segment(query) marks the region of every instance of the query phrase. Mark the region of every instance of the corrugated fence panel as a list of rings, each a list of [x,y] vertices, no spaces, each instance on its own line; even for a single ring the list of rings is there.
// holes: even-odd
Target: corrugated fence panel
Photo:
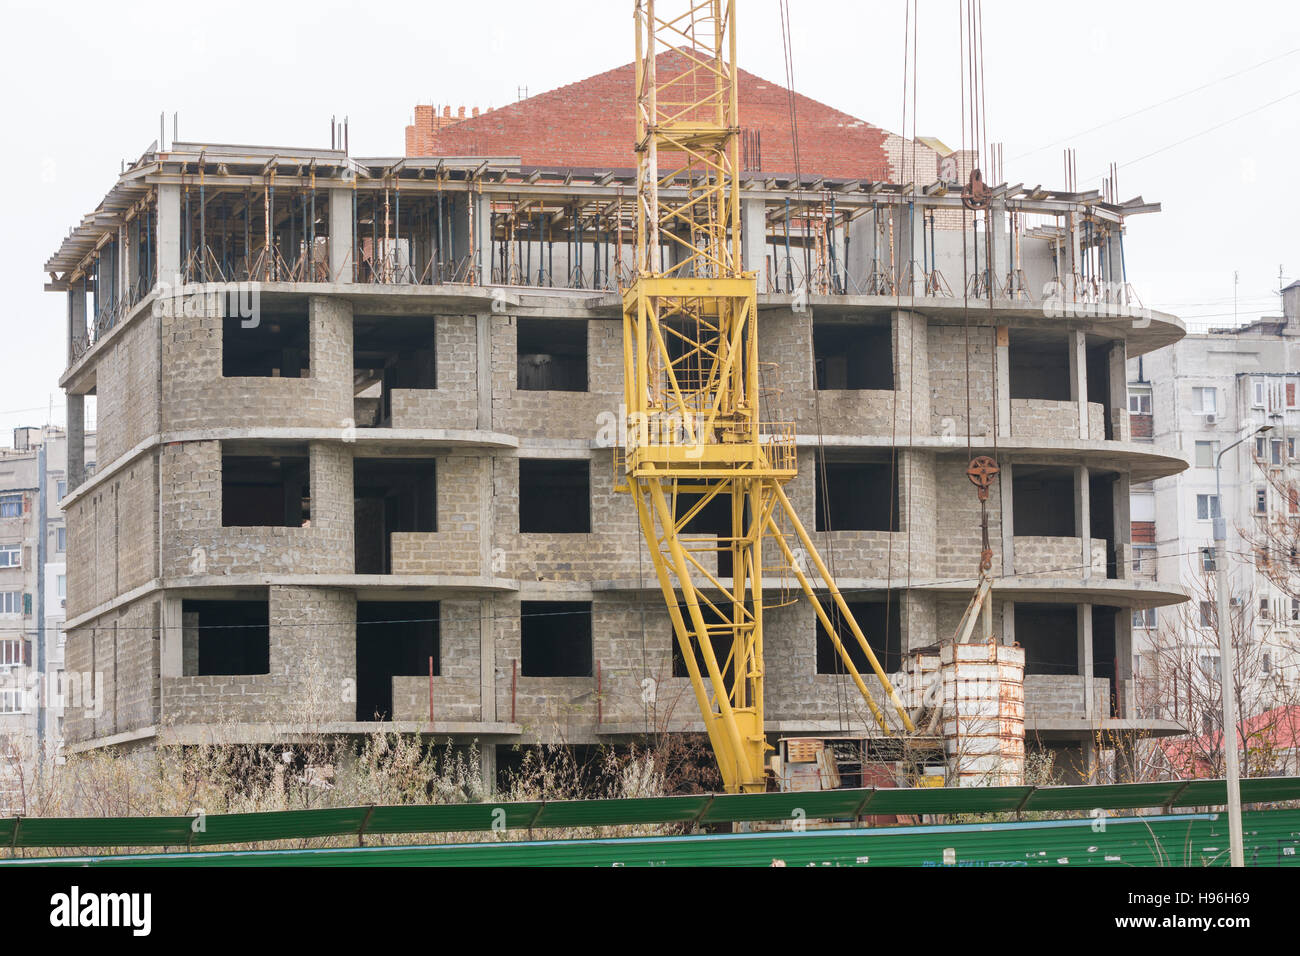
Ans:
[[[0,847],[64,847],[209,846],[352,835],[606,826],[688,822],[717,823],[829,818],[846,819],[867,815],[1110,810],[1168,806],[1191,807],[1223,806],[1227,791],[1222,779],[1092,786],[1044,787],[850,789],[818,792],[709,795],[641,799],[339,808],[240,814],[211,814],[197,821],[191,817],[141,818],[0,818]],[[1300,777],[1247,779],[1242,784],[1243,804],[1300,800]]]
[[[819,865],[852,866],[1219,866],[1227,864],[1227,826],[1223,814],[1113,818],[1101,829],[1091,820],[1047,821],[1028,823],[814,830],[804,832],[464,844],[456,845],[226,853],[148,854],[126,857],[86,857],[41,861],[59,865],[202,866],[667,866],[796,866]],[[1248,812],[1243,821],[1247,864],[1254,866],[1300,866],[1300,810]]]

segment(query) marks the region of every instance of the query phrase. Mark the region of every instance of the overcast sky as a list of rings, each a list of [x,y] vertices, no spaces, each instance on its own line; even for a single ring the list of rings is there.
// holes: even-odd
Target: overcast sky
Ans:
[[[64,418],[57,382],[66,355],[65,296],[42,291],[42,266],[68,229],[97,204],[114,180],[123,159],[136,159],[157,136],[159,111],[178,112],[181,140],[328,147],[330,115],[350,116],[350,144],[354,155],[400,155],[415,102],[490,107],[578,80],[633,59],[632,0],[497,0],[369,4],[183,3],[4,2],[7,48],[0,61],[5,199],[0,244],[0,276],[9,291],[6,346],[0,353],[0,445],[17,425]],[[1129,277],[1146,304],[1182,315],[1189,325],[1232,323],[1235,270],[1241,319],[1278,313],[1278,273],[1300,276],[1300,223],[1295,172],[1300,149],[1300,5],[1292,2],[1172,3],[1096,0],[1087,4],[984,0],[984,42],[989,140],[1003,142],[1007,181],[1061,186],[1063,146],[1076,147],[1080,186],[1096,187],[1110,162],[1118,162],[1121,199],[1139,195],[1163,203],[1164,212],[1131,220],[1125,246]],[[903,1],[790,0],[795,86],[801,93],[896,132],[902,124]],[[958,0],[920,0],[916,132],[960,144]],[[740,0],[740,66],[774,81],[784,82],[778,0]]]

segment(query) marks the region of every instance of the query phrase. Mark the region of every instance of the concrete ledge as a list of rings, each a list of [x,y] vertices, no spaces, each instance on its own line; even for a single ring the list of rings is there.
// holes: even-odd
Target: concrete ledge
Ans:
[[[376,733],[393,733],[472,737],[482,740],[497,738],[515,739],[524,729],[517,723],[494,721],[390,721],[344,721],[308,726],[286,723],[239,723],[222,725],[184,724],[164,729],[157,734],[160,744],[246,744],[288,742],[317,735],[364,735]]]
[[[358,597],[364,600],[401,591],[426,593],[433,598],[461,592],[488,592],[501,593],[519,591],[519,582],[512,579],[431,575],[345,575],[331,574],[313,575],[243,574],[239,575],[209,575],[161,580],[156,578],[147,583],[64,622],[63,630],[71,630],[84,625],[105,614],[157,592],[194,590],[200,592],[215,589],[259,588],[273,586],[340,588],[357,589]]]
[[[997,438],[996,447],[992,435],[972,437],[972,452],[982,454],[1012,454],[1012,462],[1034,463],[1040,458],[1045,463],[1065,466],[1084,465],[1094,468],[1130,472],[1132,482],[1140,482],[1178,474],[1190,467],[1188,460],[1174,453],[1165,453],[1148,442],[1106,440],[1057,439],[1012,436]],[[834,447],[930,450],[967,458],[967,451],[964,439],[958,442],[937,437],[915,436],[909,441],[904,435],[895,440],[888,435],[824,434],[820,439],[814,434],[799,434],[795,444],[801,448]]]
[[[277,723],[242,723],[209,725],[183,724],[160,729],[154,726],[135,731],[64,745],[67,753],[82,753],[155,738],[159,745],[250,744],[292,742],[320,735],[363,735],[375,733],[396,733],[467,737],[489,742],[512,741],[524,732],[518,723],[494,721],[437,721],[432,724],[425,721],[366,722],[326,722],[308,727],[299,724]]]
[[[997,577],[994,586],[995,595],[1002,598],[1048,603],[1082,603],[1105,604],[1123,607],[1158,607],[1183,603],[1189,598],[1187,592],[1181,587],[1165,584],[1156,586],[1118,579],[1026,577]],[[961,595],[967,600],[979,580],[973,575],[965,579],[923,579],[914,577],[906,589]],[[634,577],[602,580],[591,585],[592,592],[660,592],[652,569],[648,569],[639,585]],[[879,592],[900,588],[899,578],[856,578],[840,575],[835,581],[850,600],[857,591]],[[781,589],[769,584],[764,593],[776,594]],[[721,584],[731,587],[731,578],[721,578]]]
[[[519,582],[511,579],[461,576],[410,574],[371,575],[357,574],[234,574],[230,575],[208,575],[167,579],[163,586],[169,590],[279,586],[354,589],[361,592],[371,589],[389,592],[394,590],[450,592],[461,591],[513,592],[519,590]]]
[[[1174,343],[1186,335],[1185,325],[1174,315],[1153,310],[1146,312],[1134,310],[1128,315],[1088,315],[1086,304],[1073,305],[1081,314],[1068,317],[1056,317],[1045,312],[1043,301],[1026,301],[1006,299],[974,300],[967,306],[961,297],[935,297],[852,295],[813,295],[806,298],[805,303],[824,315],[852,312],[911,312],[962,324],[968,313],[973,325],[986,328],[992,323],[1024,327],[1064,331],[1082,330],[1113,338],[1121,338],[1129,342],[1128,357],[1136,357]],[[790,310],[794,304],[794,296],[787,294],[759,294],[758,310]]]
[[[1112,718],[1093,719],[1056,717],[1037,717],[1026,716],[1025,725],[1026,743],[1036,734],[1045,740],[1080,739],[1092,739],[1095,734],[1119,734],[1142,738],[1178,736],[1187,733],[1187,729],[1171,720]]]
[[[157,736],[157,728],[151,725],[137,730],[124,732],[88,741],[73,743],[65,742],[63,749],[65,753],[72,754],[85,752],[106,747],[118,746],[151,739]]]

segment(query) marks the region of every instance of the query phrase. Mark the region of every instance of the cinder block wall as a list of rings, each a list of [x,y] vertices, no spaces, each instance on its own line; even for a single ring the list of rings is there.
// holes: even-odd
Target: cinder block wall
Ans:
[[[219,440],[169,443],[161,450],[161,509],[164,574],[169,578],[256,573],[351,573],[354,563],[352,450],[342,442],[313,441],[309,445],[312,514],[310,527],[222,527],[222,449]]]
[[[339,297],[311,296],[307,301],[310,353],[308,374],[301,378],[255,377],[222,377],[222,320],[219,299],[205,300],[204,309],[176,310],[162,316],[162,426],[165,431],[241,427],[316,427],[342,430],[353,416],[352,305]],[[132,395],[130,403],[141,401]]]
[[[355,567],[354,454],[417,454],[413,446],[359,445],[345,423],[353,417],[352,306],[341,296],[313,296],[308,299],[312,366],[306,379],[222,378],[219,314],[148,316],[107,344],[98,362],[101,473],[154,435],[165,439],[88,488],[68,509],[69,617],[106,610],[69,633],[68,668],[104,675],[103,709],[68,707],[68,740],[85,740],[166,722],[354,720],[346,685],[355,678],[355,587],[276,583],[276,576],[350,575]],[[424,454],[437,459],[438,531],[394,536],[394,575],[442,577],[440,675],[434,679],[435,717],[441,721],[507,721],[513,711],[534,739],[600,740],[601,723],[630,728],[684,726],[698,719],[686,679],[671,676],[672,631],[629,496],[615,493],[610,438],[623,393],[620,321],[575,308],[548,316],[587,319],[588,392],[528,392],[516,390],[516,315],[435,314],[438,388],[395,390],[393,426],[406,429],[479,429],[515,436],[519,447],[429,445]],[[852,322],[853,314],[763,310],[760,349],[773,417],[792,417],[805,437],[821,425],[829,446],[888,454],[889,445],[915,439],[921,447],[899,449],[900,531],[815,532],[816,445],[807,439],[799,451],[800,473],[786,489],[806,528],[839,577],[882,597],[883,586],[975,578],[981,548],[978,500],[966,477],[966,333],[963,327],[903,311],[888,313],[894,349],[894,390],[821,392],[814,390],[813,322]],[[160,603],[174,585],[207,587],[235,577],[271,579],[271,674],[242,677],[159,677]],[[310,460],[312,522],[307,528],[222,528],[221,449],[229,431],[267,428],[338,429],[338,438],[304,437]],[[816,673],[816,625],[812,609],[805,603],[770,609],[766,623],[769,716],[776,720],[835,719],[845,710],[844,678]],[[593,660],[601,662],[600,694],[595,677],[517,679],[511,692],[511,662],[520,659],[519,600],[593,600]],[[523,457],[573,458],[588,463],[591,486],[591,532],[586,534],[519,534],[519,459]],[[899,594],[905,647],[934,645],[953,630],[966,602],[919,590]],[[973,326],[969,359],[972,432],[981,437],[993,430],[993,332]],[[399,719],[427,719],[428,677],[394,677],[394,712]],[[1013,421],[1015,437],[1061,440],[1075,405],[1042,418]],[[1002,497],[995,492],[987,503],[995,574],[1002,571]],[[518,582],[519,590],[501,595],[479,590],[490,579]],[[165,589],[130,601],[123,597],[156,581]],[[484,353],[492,382],[479,378]]]

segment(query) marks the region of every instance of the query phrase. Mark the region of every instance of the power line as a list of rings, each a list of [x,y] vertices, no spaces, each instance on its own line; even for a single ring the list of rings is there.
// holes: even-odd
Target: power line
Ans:
[[[1213,132],[1233,123],[1283,102],[1300,94],[1299,88],[1260,106],[1235,116],[1138,157],[1119,164],[1116,168],[1125,168],[1136,164]],[[1090,178],[1088,182],[1094,182],[1103,178],[1100,174]]]
[[[1112,125],[1122,122],[1178,100],[1240,76],[1282,59],[1300,53],[1300,46],[1235,72],[1182,92],[1158,102],[1096,125],[1073,135],[1049,144],[1012,157],[1013,161],[1072,141]]]

